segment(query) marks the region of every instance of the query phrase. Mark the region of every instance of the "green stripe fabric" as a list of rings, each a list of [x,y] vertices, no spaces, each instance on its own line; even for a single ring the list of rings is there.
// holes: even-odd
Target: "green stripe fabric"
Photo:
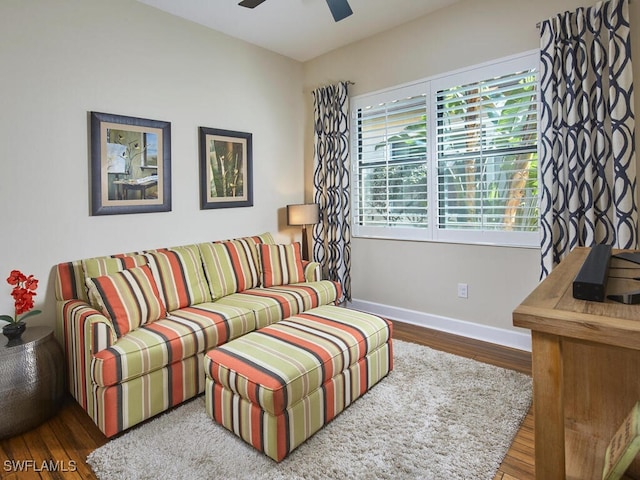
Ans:
[[[116,334],[120,337],[144,324],[152,322],[166,316],[166,309],[159,295],[158,289],[149,266],[131,268],[108,275],[87,279],[90,296],[94,298],[103,314],[112,321]]]
[[[81,260],[82,269],[84,274],[83,286],[87,291],[87,295],[91,305],[95,308],[101,308],[100,299],[94,296],[95,292],[90,289],[87,280],[91,278],[95,278],[117,273],[127,269],[143,266],[147,264],[147,258],[141,254],[126,254],[120,255],[97,257]]]
[[[285,307],[282,302],[268,296],[256,296],[251,293],[255,290],[262,291],[266,289],[252,289],[241,293],[237,293],[223,297],[215,302],[216,304],[234,306],[241,308],[250,310],[254,313],[256,320],[256,328],[261,328],[276,322],[285,317],[284,312]]]
[[[260,245],[273,243],[273,239],[270,234],[264,234],[260,236],[250,237],[244,237],[233,240],[240,243],[246,244],[244,248],[251,253],[254,266],[255,266],[259,277],[260,255]],[[258,282],[260,280],[258,277]]]
[[[306,282],[316,282],[322,280],[321,269],[321,264],[317,262],[309,261],[305,263],[303,260],[304,274]]]
[[[206,303],[197,306],[187,307],[171,314],[166,318],[141,327],[121,338],[108,348],[96,353],[91,364],[91,381],[99,386],[108,386],[129,381],[142,375],[162,368],[170,364],[201,353],[255,329],[255,317],[251,311],[235,307]]]
[[[388,342],[391,336],[390,322],[374,315],[332,306],[324,306],[260,329],[210,351],[205,357],[205,371],[213,381],[256,404],[269,413],[277,415],[318,388],[333,377],[353,365],[373,351]]]
[[[150,418],[203,392],[205,384],[204,373],[202,369],[202,353],[171,364],[163,368],[119,384],[105,387],[94,385],[91,393],[92,397],[91,403],[92,407],[88,412],[96,424],[107,437],[111,437],[122,431]]]
[[[90,364],[92,360],[91,351],[96,352],[113,344],[117,339],[112,323],[99,312],[83,301],[71,300],[63,303],[58,301],[58,315],[68,320],[59,329],[58,334],[64,351],[69,391],[82,407],[88,412],[93,410],[91,391],[92,387],[89,373],[91,369]]]
[[[256,316],[257,328],[261,328],[276,322],[282,319],[319,306],[333,304],[340,296],[340,288],[337,283],[325,280],[321,281],[266,288],[257,288],[226,296],[216,301],[217,304],[233,305],[248,309],[253,310]]]
[[[205,273],[210,287],[212,298],[215,300],[231,294],[259,286],[260,274],[254,257],[258,256],[255,252],[256,246],[249,241],[229,241],[217,243],[204,243],[198,245],[203,259]]]
[[[269,287],[276,285],[282,285],[299,283],[305,281],[304,271],[301,254],[301,244],[297,242],[290,245],[268,245],[264,244],[260,245],[260,265],[262,276],[262,286]]]
[[[298,311],[304,311],[321,306],[328,305],[333,305],[341,296],[341,288],[339,283],[327,280],[320,280],[322,281],[301,283],[290,285],[284,285],[263,289],[269,292],[268,294],[276,297],[290,295],[298,299],[297,304],[303,307]],[[251,293],[257,293],[253,289]]]
[[[87,259],[81,261],[85,276],[87,278],[97,277],[114,273],[130,268],[141,266],[147,264],[147,258],[142,254],[132,253],[134,254],[128,254],[108,256],[98,257]]]
[[[321,266],[314,262],[303,263],[303,283],[261,288],[260,245],[275,245],[273,235],[265,234],[221,242],[182,246],[92,258],[62,263],[56,266],[55,298],[58,321],[56,334],[63,346],[69,391],[105,435],[110,437],[204,391],[203,355],[210,349],[227,343],[257,329],[324,304],[333,304],[338,297],[339,286],[331,282],[320,282]],[[116,286],[111,278],[106,283],[125,306],[127,320],[123,325],[103,315],[104,297],[112,301],[106,290],[93,289],[90,296],[87,280],[110,276],[131,278],[127,285]],[[158,302],[158,315],[147,305],[140,307],[154,297]],[[138,289],[136,293],[121,294],[124,287]],[[160,314],[160,305],[168,308],[167,313]],[[141,288],[138,280],[149,281]],[[298,421],[298,428],[307,428]]]
[[[256,245],[263,244],[276,244],[273,236],[270,232],[266,232],[261,234],[253,236],[241,237],[234,240],[240,241],[244,241],[251,242]]]
[[[147,259],[156,279],[163,299],[168,311],[172,311],[188,306],[211,301],[210,290],[204,272],[199,250],[197,244],[188,246],[178,247],[153,251],[146,254]]]
[[[277,462],[281,461],[292,451],[300,445],[387,375],[393,366],[391,339],[344,371],[337,374],[307,396],[276,415],[263,410],[256,404],[215,382],[208,375],[206,379],[205,392],[206,411],[209,416],[258,450],[264,453]]]

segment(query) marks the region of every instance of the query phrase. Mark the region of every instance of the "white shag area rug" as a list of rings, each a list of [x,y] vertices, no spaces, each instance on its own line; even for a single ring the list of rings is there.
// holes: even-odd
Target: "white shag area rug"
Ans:
[[[91,453],[86,459],[101,480],[173,478],[178,479],[453,479],[492,479],[509,447],[531,403],[532,389],[531,378],[526,375],[403,341],[394,340],[394,371],[278,464],[208,418],[201,396],[153,420],[131,430]]]

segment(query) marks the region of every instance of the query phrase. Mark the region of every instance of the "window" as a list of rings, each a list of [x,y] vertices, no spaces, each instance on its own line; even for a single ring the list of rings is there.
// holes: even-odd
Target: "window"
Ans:
[[[427,204],[427,160],[426,155],[427,125],[426,121],[427,113],[425,94],[412,95],[410,91],[404,91],[405,97],[366,107],[358,111],[358,143],[357,147],[359,196],[358,223],[374,227],[411,227],[424,228],[428,227]]]
[[[141,163],[141,167],[144,168],[154,169],[157,170],[157,159],[158,141],[157,134],[153,133],[148,133],[144,132],[143,135],[143,145],[145,146],[143,151],[143,155]]]
[[[538,245],[537,106],[537,56],[533,54],[467,70],[374,94],[352,98],[352,160],[354,184],[354,234],[358,236],[515,245]]]

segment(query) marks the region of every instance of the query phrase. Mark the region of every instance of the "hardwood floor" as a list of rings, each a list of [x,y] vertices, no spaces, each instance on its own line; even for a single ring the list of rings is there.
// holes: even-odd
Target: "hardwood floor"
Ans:
[[[12,480],[61,479],[96,479],[95,475],[85,461],[87,455],[97,448],[105,444],[107,440],[76,402],[69,397],[58,414],[40,426],[22,435],[0,441],[0,479]],[[394,338],[426,345],[433,348],[531,375],[531,358],[529,353],[406,324],[394,322]],[[534,463],[533,414],[530,410],[493,480],[529,480],[534,478]]]

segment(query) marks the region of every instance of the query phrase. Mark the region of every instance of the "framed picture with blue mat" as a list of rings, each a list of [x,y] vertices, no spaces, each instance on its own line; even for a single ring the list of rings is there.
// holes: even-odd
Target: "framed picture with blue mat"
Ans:
[[[170,122],[96,112],[90,112],[91,138],[91,215],[103,215],[171,211],[171,126]]]

